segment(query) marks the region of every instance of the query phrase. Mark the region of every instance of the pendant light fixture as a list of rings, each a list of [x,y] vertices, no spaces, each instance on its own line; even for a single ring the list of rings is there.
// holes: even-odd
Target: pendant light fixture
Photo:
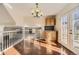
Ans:
[[[39,4],[37,2],[35,5],[35,8],[33,8],[32,13],[33,16],[36,17],[41,17],[43,15],[40,9],[39,8]]]

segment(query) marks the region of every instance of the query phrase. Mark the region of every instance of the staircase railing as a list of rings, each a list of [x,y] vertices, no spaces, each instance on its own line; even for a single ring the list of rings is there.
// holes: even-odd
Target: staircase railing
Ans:
[[[11,27],[1,27],[3,28],[1,32],[0,30],[0,51],[1,53],[10,48],[11,47],[12,47],[20,42],[20,41],[25,40],[25,38],[29,35],[33,35],[35,39],[36,38],[40,38],[40,31],[38,31],[42,28],[38,27],[39,28],[35,27],[30,28],[33,30],[34,29],[36,31],[32,31],[32,32],[31,34],[28,27],[15,27],[17,26],[13,27],[9,28]],[[34,36],[34,34],[35,34],[35,35]]]
[[[6,31],[4,31],[0,32],[0,52],[1,52],[6,49],[10,47],[11,46],[13,46],[17,43],[22,40],[23,36],[22,32],[23,34],[22,30],[21,30],[17,29],[19,30]]]

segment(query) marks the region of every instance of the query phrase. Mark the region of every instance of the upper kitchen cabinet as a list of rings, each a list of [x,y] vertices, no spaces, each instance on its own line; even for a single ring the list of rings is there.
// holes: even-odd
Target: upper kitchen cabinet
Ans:
[[[55,16],[47,16],[45,20],[45,26],[49,26],[57,24],[56,23],[55,17],[57,16],[53,15]]]

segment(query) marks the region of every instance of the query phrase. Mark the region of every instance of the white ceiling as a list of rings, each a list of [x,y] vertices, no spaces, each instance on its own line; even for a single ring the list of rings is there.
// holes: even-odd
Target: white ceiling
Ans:
[[[35,4],[33,3],[12,3],[8,4],[10,3],[5,3],[4,5],[6,9],[15,21],[16,23],[16,25],[24,25],[22,26],[26,25],[33,26],[35,25],[36,27],[36,23],[38,25],[44,26],[45,21],[44,23],[45,19],[44,21],[45,17],[45,16],[50,15],[55,15],[59,12],[67,5],[69,4],[63,3],[42,3],[38,4],[41,6],[39,6],[43,13],[43,15],[44,17],[37,18],[33,17],[31,12],[32,10],[35,6]]]
[[[8,8],[12,9],[15,13],[20,15],[21,16],[32,16],[31,13],[33,7],[34,9],[35,5],[34,3],[10,3],[8,6]],[[67,4],[68,3],[40,3],[39,6],[43,13],[43,16],[50,15],[55,15],[63,9]]]

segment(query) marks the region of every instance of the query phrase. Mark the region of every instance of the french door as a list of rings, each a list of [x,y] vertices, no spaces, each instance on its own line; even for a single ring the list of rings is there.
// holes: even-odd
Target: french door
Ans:
[[[73,24],[73,30],[72,28],[73,32],[73,48],[78,49],[79,51],[79,8],[78,8],[73,12],[72,17],[73,15],[73,21],[72,26]]]
[[[68,21],[66,14],[65,16],[62,16],[61,19],[61,41],[66,44],[67,44],[68,34],[67,36],[68,32],[68,28],[67,30],[68,26],[67,27],[68,23],[67,25]]]

